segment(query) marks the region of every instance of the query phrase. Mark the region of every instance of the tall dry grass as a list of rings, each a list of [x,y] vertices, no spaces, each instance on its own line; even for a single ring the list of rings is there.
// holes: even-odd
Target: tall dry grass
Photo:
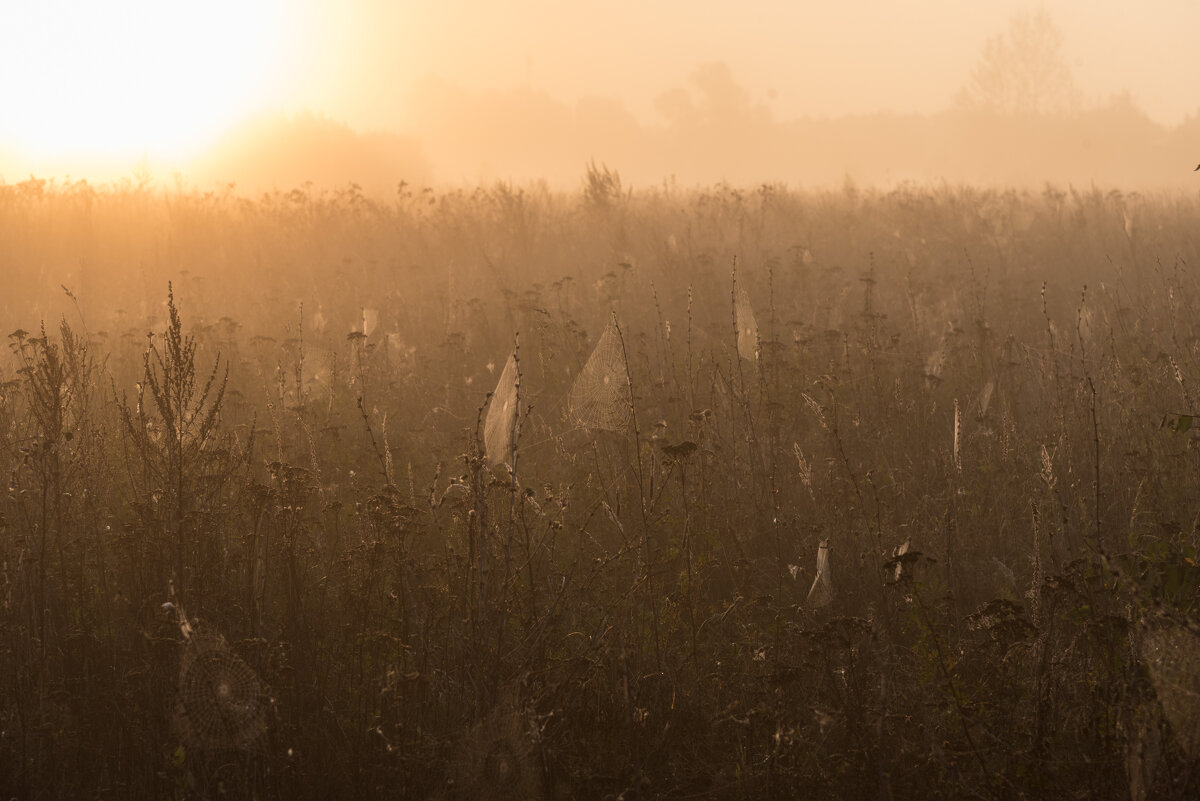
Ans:
[[[0,387],[0,462],[9,485],[0,507],[0,785],[17,797],[189,798],[484,797],[1192,797],[1197,785],[1187,693],[1163,688],[1161,677],[1184,675],[1196,638],[1199,332],[1195,321],[1198,198],[1047,189],[1039,194],[946,188],[805,193],[774,186],[628,192],[611,173],[594,168],[578,196],[504,184],[442,195],[404,188],[385,204],[356,193],[176,194],[31,182],[0,187],[0,315],[13,333]],[[185,741],[174,721],[186,644],[171,610],[181,608],[254,674],[261,733],[226,743]],[[571,388],[614,312],[631,409],[624,430],[589,429],[570,413]],[[519,335],[519,403],[511,457],[495,466],[482,445],[486,404]],[[827,541],[825,580],[815,581],[817,544]]]

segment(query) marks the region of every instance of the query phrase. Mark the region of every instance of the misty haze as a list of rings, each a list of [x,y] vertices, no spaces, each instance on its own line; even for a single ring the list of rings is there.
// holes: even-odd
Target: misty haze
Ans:
[[[1200,796],[1200,323],[1200,84],[1200,8],[1189,0],[1002,2],[717,3],[211,0],[206,4],[47,1],[0,8],[0,291],[0,475],[0,797],[22,799],[729,799],[774,798],[1192,799]]]

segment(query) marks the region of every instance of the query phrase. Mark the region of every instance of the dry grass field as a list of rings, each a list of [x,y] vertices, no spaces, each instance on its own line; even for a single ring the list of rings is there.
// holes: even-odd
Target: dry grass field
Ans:
[[[13,798],[310,799],[1195,798],[1200,792],[1200,424],[1200,196],[1051,188],[1038,192],[946,186],[869,190],[623,188],[616,174],[594,166],[576,193],[501,184],[444,193],[405,187],[389,200],[305,188],[259,196],[34,181],[0,186],[0,321],[9,344],[0,368],[0,789]]]

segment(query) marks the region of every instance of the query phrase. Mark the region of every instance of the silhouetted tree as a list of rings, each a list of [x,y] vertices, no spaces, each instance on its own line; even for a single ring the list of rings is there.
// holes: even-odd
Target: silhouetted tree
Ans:
[[[672,124],[681,127],[700,125],[726,126],[769,122],[769,113],[766,108],[752,103],[750,92],[736,81],[729,66],[723,62],[712,62],[700,65],[689,77],[690,89],[677,87],[661,94],[655,101],[656,110]]]
[[[957,98],[958,105],[972,110],[1021,115],[1062,113],[1075,110],[1078,104],[1079,93],[1071,70],[1062,53],[1063,34],[1044,9],[1033,13],[1021,13],[1011,19],[1007,32],[990,38],[966,85]]]

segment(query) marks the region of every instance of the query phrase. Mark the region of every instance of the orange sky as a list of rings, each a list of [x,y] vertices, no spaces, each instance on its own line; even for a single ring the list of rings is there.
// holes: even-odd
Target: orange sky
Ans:
[[[1009,0],[972,3],[959,0],[843,0],[839,3],[786,0],[640,0],[511,0],[501,3],[461,0],[215,0],[200,4],[150,0],[113,0],[102,3],[45,0],[0,5],[0,81],[0,178],[11,180],[33,171],[72,170],[78,177],[103,166],[124,173],[142,157],[157,165],[175,165],[205,151],[226,129],[258,110],[315,111],[359,130],[420,131],[414,91],[434,78],[469,92],[531,88],[573,107],[583,98],[615,99],[643,126],[663,123],[654,103],[666,90],[685,85],[701,63],[724,62],[752,100],[777,120],[895,111],[927,114],[946,108],[966,81],[988,38],[1003,32],[1015,13],[1044,7],[1064,34],[1064,54],[1086,103],[1094,104],[1125,90],[1155,121],[1173,126],[1200,109],[1200,4],[1192,0],[1054,0],[1037,5]]]
[[[325,11],[325,23],[309,33],[308,102],[349,120],[379,126],[403,120],[403,93],[414,77],[431,73],[468,87],[534,85],[566,101],[590,94],[620,97],[640,116],[652,116],[654,97],[685,79],[700,62],[725,61],[744,84],[766,100],[774,89],[773,107],[779,116],[863,114],[881,110],[930,112],[943,108],[965,80],[988,38],[1003,31],[1014,13],[1045,8],[1065,34],[1065,51],[1086,97],[1095,98],[1128,89],[1154,118],[1173,124],[1200,107],[1200,4],[1189,0],[1149,0],[1136,6],[1122,0],[1061,0],[1039,4],[1009,0],[975,3],[958,0],[844,0],[837,2],[682,0],[578,0],[568,3],[541,0],[405,2],[350,0],[338,12]]]

